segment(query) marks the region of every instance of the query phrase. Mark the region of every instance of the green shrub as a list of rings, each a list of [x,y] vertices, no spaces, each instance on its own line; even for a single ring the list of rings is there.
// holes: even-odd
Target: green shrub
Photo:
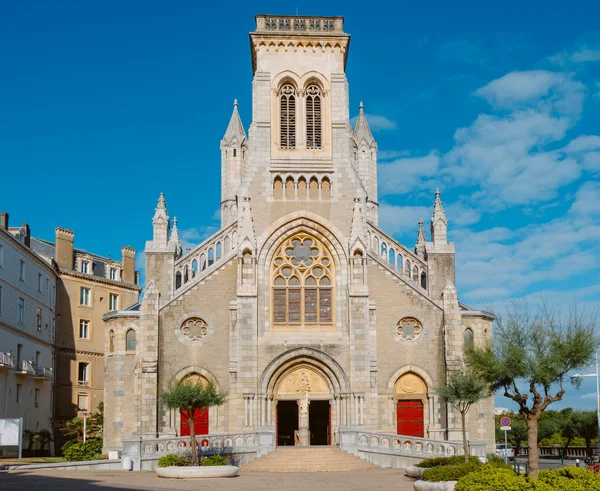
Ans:
[[[511,465],[505,463],[504,459],[494,454],[488,454],[487,457],[487,463],[493,467],[503,469],[512,469]]]
[[[67,461],[87,461],[96,459],[98,455],[102,456],[102,449],[103,443],[102,439],[88,439],[85,444],[73,443],[65,449],[63,444],[63,454]]]
[[[441,466],[464,464],[464,456],[453,456],[451,457],[443,457],[429,458],[424,460],[416,465],[416,467],[425,468],[431,468]],[[478,458],[474,456],[469,456],[469,463],[475,463],[480,462]]]
[[[455,491],[551,491],[555,489],[544,482],[537,480],[531,480],[523,476],[517,475],[511,470],[503,468],[498,468],[487,464],[482,466],[476,471],[468,474],[460,478],[455,488]]]
[[[168,454],[159,458],[158,463],[158,467],[181,466],[185,466],[189,465],[185,458],[177,454]]]
[[[449,481],[455,481],[468,474],[476,471],[484,465],[479,462],[470,462],[469,464],[449,465],[443,465],[427,469],[423,474],[423,479],[430,482]]]
[[[77,444],[77,440],[73,439],[74,440],[69,440],[64,443],[61,448],[61,450],[63,454],[64,455],[67,449],[71,447],[73,445]]]
[[[218,466],[229,465],[229,460],[225,457],[219,454],[215,454],[217,455],[208,456],[203,458],[201,462],[202,467],[203,466]]]
[[[549,485],[558,490],[581,491],[600,491],[600,475],[594,473],[583,468],[571,467],[565,467],[560,469],[550,470],[544,470],[539,473],[539,480]]]

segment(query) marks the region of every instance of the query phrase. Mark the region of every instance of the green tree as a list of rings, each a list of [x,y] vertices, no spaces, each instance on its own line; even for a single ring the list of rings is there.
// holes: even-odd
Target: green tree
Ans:
[[[577,384],[578,380],[569,378],[567,374],[573,370],[581,369],[590,364],[598,344],[598,315],[585,316],[572,309],[566,318],[556,314],[542,304],[539,315],[532,315],[525,303],[514,302],[505,319],[496,314],[496,334],[493,345],[489,343],[482,347],[470,347],[465,351],[468,366],[489,383],[492,391],[501,390],[504,395],[517,403],[528,427],[528,459],[530,476],[537,478],[539,470],[538,431],[538,422],[542,413],[554,402],[562,400],[566,390],[566,382]],[[521,382],[527,387],[524,391]]]
[[[465,370],[451,372],[447,378],[446,385],[438,390],[438,394],[460,412],[463,436],[464,456],[465,464],[469,464],[469,450],[466,429],[466,416],[472,404],[476,403],[489,395],[489,391],[488,384],[481,378]]]
[[[66,422],[65,427],[60,428],[61,433],[66,436],[73,438],[79,443],[83,443],[83,420],[79,418],[74,418],[71,420]]]
[[[190,443],[192,451],[192,465],[198,465],[198,453],[196,443],[196,438],[194,424],[194,420],[202,415],[204,411],[208,411],[210,407],[223,405],[227,395],[218,391],[212,379],[203,384],[198,380],[188,379],[184,379],[177,381],[173,379],[169,384],[167,389],[160,395],[163,402],[168,409],[178,409],[182,417],[186,418],[189,424],[190,432]]]
[[[32,451],[33,446],[35,441],[36,441],[36,437],[37,433],[31,430],[24,430],[23,433],[23,438],[26,442],[26,451]]]
[[[52,441],[53,441],[53,435],[51,431],[47,429],[43,429],[35,435],[34,439],[39,442],[40,446],[40,450],[42,451],[46,450],[46,446]]]
[[[588,457],[592,457],[592,440],[597,438],[598,434],[598,428],[597,413],[589,411],[581,412],[574,412],[574,419],[578,432],[578,436],[579,436],[585,439],[586,449]]]

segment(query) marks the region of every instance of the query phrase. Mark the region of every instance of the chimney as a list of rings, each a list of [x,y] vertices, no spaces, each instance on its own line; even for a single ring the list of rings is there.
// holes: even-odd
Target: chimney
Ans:
[[[9,226],[9,215],[8,213],[3,211],[3,212],[0,213],[0,227],[5,228],[3,229],[8,230]]]
[[[24,230],[25,233],[23,239],[23,243],[28,247],[30,247],[30,228],[28,224],[27,223],[23,223],[21,229]]]
[[[122,252],[122,281],[129,283],[134,284],[136,279],[135,270],[135,250],[131,247],[127,246],[123,246],[121,250]]]
[[[74,268],[74,233],[70,230],[61,227],[57,227],[55,230],[56,235],[55,254],[55,260],[59,267],[71,270]]]

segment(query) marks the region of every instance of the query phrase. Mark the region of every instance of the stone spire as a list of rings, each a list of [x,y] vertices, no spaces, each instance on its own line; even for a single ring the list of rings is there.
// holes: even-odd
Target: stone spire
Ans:
[[[421,219],[419,221],[419,226],[417,238],[415,249],[416,254],[423,259],[425,257],[426,243],[426,239],[423,224],[425,222]]]
[[[439,189],[436,189],[433,215],[431,219],[431,228],[432,240],[434,246],[448,243],[447,242],[447,221],[440,197],[440,193]]]
[[[175,244],[177,257],[180,257],[182,252],[182,246],[177,225],[178,221],[176,217],[174,217],[173,221],[173,225],[170,236],[169,242],[170,242]]]
[[[168,239],[169,227],[169,218],[166,206],[166,201],[162,192],[158,198],[154,216],[152,220],[153,228],[153,240],[158,243],[162,243],[166,245]]]
[[[373,137],[368,123],[366,117],[364,113],[364,106],[362,102],[360,102],[359,109],[359,114],[354,131],[354,138],[357,143],[364,139],[369,143],[374,142],[374,138]]]
[[[228,126],[224,137],[223,138],[223,143],[226,145],[241,145],[245,141],[246,137],[244,129],[238,110],[238,103],[236,98],[233,104],[233,112]]]

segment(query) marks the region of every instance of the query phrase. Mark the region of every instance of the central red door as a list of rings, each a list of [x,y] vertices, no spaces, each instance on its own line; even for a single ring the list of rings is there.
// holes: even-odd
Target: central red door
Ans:
[[[399,400],[397,403],[397,434],[416,437],[423,437],[424,433],[423,402],[419,400]]]
[[[209,433],[209,414],[208,410],[196,410],[194,414],[194,426],[196,435],[205,435]],[[181,419],[180,436],[190,436],[190,432],[189,419],[182,414]],[[184,413],[187,414],[187,411]]]

